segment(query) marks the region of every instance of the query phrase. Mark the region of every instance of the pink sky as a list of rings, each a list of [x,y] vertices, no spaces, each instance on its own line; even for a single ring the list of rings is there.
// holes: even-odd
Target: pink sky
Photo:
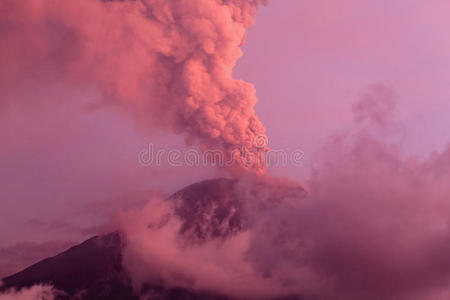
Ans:
[[[350,126],[352,121],[351,104],[356,101],[369,85],[375,83],[385,83],[391,85],[397,93],[397,120],[405,127],[404,147],[407,152],[423,156],[434,150],[440,149],[450,141],[450,120],[447,116],[450,111],[450,38],[447,29],[450,24],[448,14],[450,3],[444,0],[428,1],[415,0],[411,1],[390,0],[372,1],[332,1],[328,0],[308,1],[287,0],[272,2],[266,7],[260,9],[256,18],[256,25],[250,29],[243,56],[235,69],[235,75],[255,84],[259,101],[256,107],[257,112],[267,129],[271,147],[275,149],[300,147],[305,153],[306,163],[311,162],[314,152],[331,134]],[[308,171],[296,169],[289,171],[294,174]]]
[[[424,156],[435,150],[441,150],[450,139],[450,67],[449,2],[445,0],[380,0],[376,1],[338,0],[273,0],[269,5],[258,10],[255,27],[250,28],[244,52],[234,71],[234,75],[255,85],[259,100],[255,110],[267,130],[271,148],[288,150],[301,149],[306,154],[303,167],[293,166],[273,169],[279,175],[292,175],[301,180],[306,178],[316,152],[330,135],[350,127],[353,121],[351,106],[372,83],[384,83],[393,87],[397,96],[397,123],[403,127],[400,139],[404,152]],[[82,90],[67,86],[55,79],[54,86],[38,86],[25,82],[18,90],[1,93],[2,100],[21,98],[29,101],[4,107],[0,112],[0,177],[1,181],[0,196],[0,248],[10,247],[20,241],[81,240],[93,233],[80,233],[80,228],[89,228],[100,222],[96,212],[86,215],[86,208],[137,190],[156,188],[171,191],[200,179],[217,176],[214,170],[181,170],[145,168],[137,163],[137,154],[148,142],[184,148],[182,137],[162,134],[139,135],[131,118],[120,115],[112,108],[87,113],[82,105],[98,97],[98,93],[88,87]],[[73,97],[76,101],[54,105],[32,102],[39,98],[57,100]]]

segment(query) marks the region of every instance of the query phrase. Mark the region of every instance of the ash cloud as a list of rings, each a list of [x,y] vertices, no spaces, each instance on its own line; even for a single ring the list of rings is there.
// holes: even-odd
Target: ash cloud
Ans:
[[[378,85],[369,89],[360,102],[354,105],[355,119],[359,124],[351,131],[333,138],[322,152],[321,163],[315,169],[305,189],[294,188],[292,183],[268,177],[242,178],[237,186],[220,191],[225,196],[189,204],[202,213],[191,227],[178,211],[177,202],[169,202],[156,197],[143,208],[126,212],[119,219],[125,239],[124,262],[137,290],[146,281],[253,299],[293,295],[305,299],[398,299],[448,299],[450,282],[449,175],[450,148],[425,160],[403,156],[396,145],[386,140],[386,134],[391,133],[395,94],[386,86]],[[5,0],[0,3],[0,79],[2,91],[0,106],[10,106],[10,102],[24,99],[7,96],[23,85],[45,86],[55,79],[67,86],[98,90],[103,101],[89,106],[90,111],[109,105],[133,115],[141,127],[147,129],[156,126],[186,135],[186,141],[230,150],[244,146],[251,150],[255,136],[265,132],[253,109],[257,99],[251,84],[232,78],[232,68],[242,53],[240,49],[260,1],[228,0],[109,1]],[[31,96],[22,103],[40,111]],[[216,212],[221,212],[226,203],[226,217],[216,218]]]
[[[256,136],[265,132],[253,108],[257,101],[254,88],[250,83],[232,78],[232,69],[242,54],[240,47],[245,41],[246,29],[253,24],[258,5],[267,1],[260,0],[200,0],[196,1],[184,0],[159,1],[155,0],[124,1],[30,0],[21,1],[6,0],[0,4],[0,25],[2,32],[0,39],[0,55],[2,88],[18,88],[29,80],[38,85],[44,85],[56,79],[72,86],[86,87],[98,90],[102,96],[101,103],[92,103],[89,109],[93,110],[106,106],[112,106],[135,116],[138,124],[145,130],[156,126],[185,136],[187,143],[197,142],[204,147],[216,147],[230,152],[243,147],[255,151],[253,143]],[[6,100],[2,99],[2,104],[7,105]]]
[[[450,231],[449,174],[442,172],[442,162],[449,161],[449,149],[426,160],[402,156],[396,146],[385,141],[385,131],[374,130],[378,125],[385,128],[392,124],[392,117],[383,109],[389,87],[369,88],[369,91],[355,107],[364,108],[364,115],[375,116],[369,126],[356,126],[352,130],[332,139],[323,151],[320,165],[314,171],[304,191],[283,180],[266,177],[240,179],[238,185],[223,192],[239,202],[236,206],[245,225],[231,234],[205,238],[200,242],[192,242],[181,229],[186,220],[178,215],[176,205],[157,199],[151,200],[142,211],[129,212],[122,220],[127,243],[124,253],[126,267],[132,276],[137,288],[147,281],[155,281],[168,286],[179,286],[205,292],[215,292],[234,297],[254,299],[294,296],[304,299],[419,299],[440,300],[449,295],[450,271]],[[197,219],[204,227],[217,226],[217,219],[211,217],[216,206],[199,198],[196,205],[207,217]],[[230,226],[228,220],[218,225]],[[218,205],[227,202],[219,199]]]

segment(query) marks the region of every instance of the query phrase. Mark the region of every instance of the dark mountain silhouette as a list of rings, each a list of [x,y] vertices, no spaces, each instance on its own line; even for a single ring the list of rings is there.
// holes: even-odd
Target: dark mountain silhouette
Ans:
[[[166,288],[160,285],[151,283],[146,284],[137,292],[133,290],[130,277],[122,266],[122,250],[124,246],[120,232],[114,232],[106,235],[94,237],[58,255],[43,260],[13,275],[2,279],[3,283],[0,292],[8,290],[12,288],[19,289],[37,284],[51,284],[61,292],[56,299],[139,299],[139,296],[151,294],[151,299],[230,299],[222,295],[204,294],[194,292],[181,288]],[[189,186],[173,194],[167,201],[175,201],[175,213],[183,222],[180,231],[181,235],[195,243],[200,243],[205,240],[217,238],[224,238],[246,228],[247,224],[241,213],[243,209],[243,202],[237,190],[237,180],[227,179],[214,179],[200,182]],[[301,193],[304,189],[298,188],[290,192]]]
[[[86,299],[104,299],[109,295],[116,295],[116,299],[134,299],[128,276],[125,274],[121,265],[121,251],[122,247],[119,233],[113,233],[99,237],[94,237],[58,255],[43,260],[14,275],[4,278],[2,289],[14,288],[18,289],[42,283],[51,284],[68,295],[75,296],[73,295],[85,293]]]

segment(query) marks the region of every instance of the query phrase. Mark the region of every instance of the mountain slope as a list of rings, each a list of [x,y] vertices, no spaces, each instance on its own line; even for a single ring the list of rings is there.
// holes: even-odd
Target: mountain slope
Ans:
[[[151,283],[145,284],[139,292],[133,291],[131,280],[122,265],[122,250],[125,246],[119,232],[114,232],[106,235],[94,237],[58,255],[41,261],[11,276],[4,278],[0,292],[13,288],[19,289],[37,284],[50,284],[64,293],[56,298],[61,299],[109,299],[139,299],[140,295],[150,295],[148,299],[229,299],[222,295],[202,294],[181,288],[166,288],[160,285]],[[183,223],[179,234],[195,242],[218,238],[225,238],[241,230],[245,230],[247,224],[242,214],[243,208],[243,201],[237,189],[237,180],[225,179],[214,179],[200,182],[189,186],[173,194],[168,200],[175,202],[175,213]],[[304,192],[300,187],[289,192],[300,193]]]

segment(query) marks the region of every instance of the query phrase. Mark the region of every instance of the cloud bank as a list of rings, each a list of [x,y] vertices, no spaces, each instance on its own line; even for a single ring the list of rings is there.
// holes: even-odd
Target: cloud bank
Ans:
[[[334,137],[323,150],[321,159],[307,185],[307,193],[292,193],[292,185],[286,185],[285,181],[271,178],[241,179],[237,188],[223,192],[238,198],[241,204],[237,206],[246,225],[233,234],[210,238],[197,242],[185,235],[181,229],[185,220],[176,214],[177,208],[171,202],[154,199],[141,211],[130,212],[124,217],[123,227],[128,245],[124,253],[125,263],[137,287],[148,281],[237,297],[256,299],[284,296],[297,296],[301,299],[422,299],[437,300],[444,299],[450,294],[450,260],[448,256],[450,249],[450,216],[448,164],[450,149],[424,160],[401,156],[395,143],[391,142],[396,130],[387,130],[396,126],[394,120],[395,94],[389,86],[374,84],[354,107],[356,124],[352,130]],[[210,208],[203,213],[209,217],[200,219],[204,227],[217,226],[211,213],[217,207],[199,200],[196,205],[203,211],[203,205]],[[226,221],[220,226],[231,226]]]

